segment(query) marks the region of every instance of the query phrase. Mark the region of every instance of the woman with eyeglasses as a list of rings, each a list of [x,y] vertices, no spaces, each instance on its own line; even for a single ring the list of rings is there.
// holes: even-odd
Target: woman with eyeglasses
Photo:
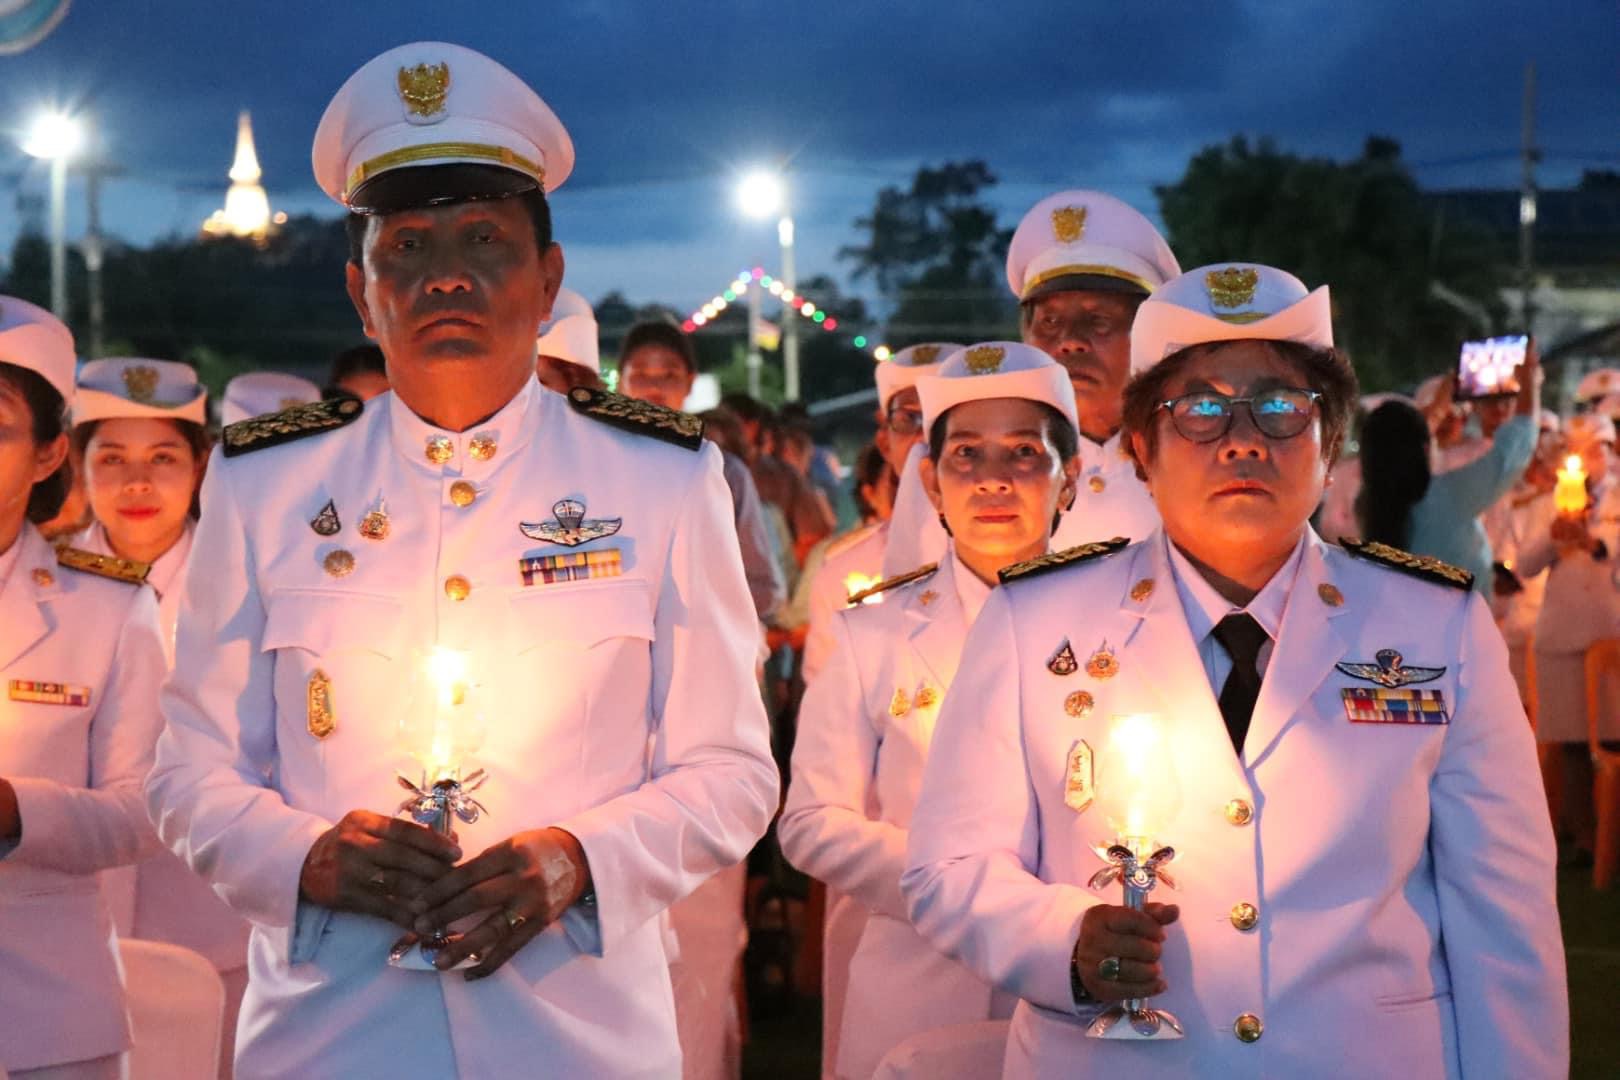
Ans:
[[[974,626],[937,729],[912,823],[903,892],[916,927],[935,946],[1021,1001],[1009,1035],[1006,1076],[1272,1076],[1561,1077],[1568,1071],[1567,1005],[1549,826],[1530,733],[1487,602],[1456,568],[1381,545],[1326,546],[1308,526],[1356,399],[1356,376],[1333,344],[1329,295],[1269,266],[1204,266],[1170,281],[1140,306],[1132,331],[1134,377],[1123,406],[1129,446],[1163,519],[1163,529],[1091,557],[1052,558],[1006,572]],[[1117,875],[1156,859],[1177,888],[1161,879],[1139,910],[1125,905]]]
[[[1073,503],[1079,469],[1077,413],[1073,389],[1063,368],[1035,347],[995,341],[958,350],[916,384],[927,442],[920,478],[950,538],[943,559],[865,590],[834,619],[831,663],[807,690],[800,713],[789,791],[777,831],[784,854],[793,864],[858,905],[867,916],[849,963],[833,1060],[824,1061],[824,1076],[870,1078],[888,1052],[909,1037],[940,1026],[1009,1017],[1013,1001],[917,936],[898,890],[911,811],[941,703],[953,696],[952,681],[968,629],[992,592],[1000,568],[1045,553],[1059,515]]]
[[[0,1072],[15,1079],[94,1080],[120,1077],[131,1038],[114,927],[96,875],[160,850],[140,795],[159,731],[158,688],[165,670],[153,592],[124,561],[73,549],[53,550],[35,526],[57,514],[67,489],[65,411],[73,397],[75,354],[70,331],[51,314],[21,300],[0,295],[0,678],[8,691],[0,703]]]

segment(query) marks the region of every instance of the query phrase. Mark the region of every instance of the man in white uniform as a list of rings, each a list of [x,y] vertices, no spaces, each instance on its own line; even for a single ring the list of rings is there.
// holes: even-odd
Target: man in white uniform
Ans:
[[[545,102],[506,69],[467,48],[434,42],[397,47],[366,64],[338,91],[317,132],[313,164],[321,187],[350,210],[347,285],[365,329],[387,356],[392,391],[363,407],[350,399],[305,406],[229,428],[208,473],[157,761],[146,792],[162,837],[254,924],[237,1059],[237,1076],[679,1076],[680,1056],[658,913],[751,848],[776,808],[778,781],[752,671],[756,633],[718,457],[693,418],[586,388],[550,394],[535,382],[535,338],[563,276],[545,196],[569,175],[573,144]],[[421,778],[411,755],[488,779],[445,836],[398,817],[397,770]],[[391,967],[387,961],[402,930],[460,932],[425,971]]]

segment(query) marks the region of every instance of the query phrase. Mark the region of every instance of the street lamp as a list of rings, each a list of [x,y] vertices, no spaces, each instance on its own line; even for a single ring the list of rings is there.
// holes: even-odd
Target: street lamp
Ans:
[[[792,217],[785,211],[786,195],[782,178],[776,173],[759,170],[745,175],[738,186],[737,196],[739,205],[747,217],[764,220],[778,215],[777,230],[781,254],[780,277],[786,294],[796,293],[796,275],[794,255],[795,227]],[[797,401],[800,395],[799,358],[796,318],[784,316],[782,328],[783,342],[784,394],[787,401]],[[750,341],[749,364],[755,371],[761,362],[754,341],[758,319],[757,292],[750,288]]]
[[[69,160],[82,146],[84,135],[82,125],[74,118],[64,113],[52,111],[38,115],[22,144],[23,150],[32,157],[50,161],[51,302],[53,313],[64,322],[68,320],[66,283],[65,224],[66,173]]]

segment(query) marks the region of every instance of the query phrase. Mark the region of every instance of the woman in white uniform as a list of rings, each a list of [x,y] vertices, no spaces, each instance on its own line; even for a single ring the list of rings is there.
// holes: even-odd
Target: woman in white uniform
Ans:
[[[70,443],[72,456],[86,489],[94,520],[72,543],[85,550],[148,565],[146,580],[158,597],[160,630],[168,666],[172,666],[175,628],[198,509],[197,495],[208,453],[206,394],[191,366],[163,360],[120,358],[91,361],[79,373]],[[227,1070],[233,1056],[235,1019],[246,984],[248,923],[233,912],[172,853],[163,852],[135,867],[116,871],[105,880],[115,920],[122,935],[177,944],[197,951],[213,964],[225,983],[226,999],[221,1060]]]
[[[140,784],[149,769],[160,724],[156,694],[165,669],[153,595],[123,561],[65,548],[58,554],[33,525],[55,514],[66,491],[65,407],[73,391],[74,349],[70,332],[50,314],[23,301],[0,296],[0,672],[8,691],[0,707],[0,1067],[16,1080],[118,1077],[130,1036],[112,923],[98,883],[97,872],[132,862],[159,849],[141,801]]]
[[[1162,529],[1089,555],[1061,553],[1006,571],[974,626],[936,733],[914,814],[902,890],[916,927],[934,945],[1021,1000],[1007,1037],[1006,1077],[1504,1077],[1545,1080],[1568,1075],[1568,1009],[1550,830],[1530,733],[1486,599],[1459,569],[1376,544],[1325,545],[1308,526],[1355,401],[1355,375],[1333,344],[1329,294],[1269,266],[1201,267],[1166,283],[1139,307],[1131,333],[1135,376],[1124,394],[1124,430],[1162,518]],[[1173,894],[1162,880],[1141,909],[1124,904],[1118,874],[1165,860],[1159,844],[1173,848]],[[1144,997],[1179,1020],[1179,1029],[1138,1013],[1119,1025],[1115,1005]]]
[[[899,891],[908,826],[938,710],[949,693],[965,636],[1003,566],[1045,553],[1057,518],[1075,499],[1078,430],[1073,389],[1063,368],[1034,347],[999,341],[958,350],[918,386],[929,450],[920,467],[923,484],[951,538],[942,560],[872,587],[862,601],[837,614],[832,660],[806,693],[801,711],[790,786],[778,832],[784,853],[797,867],[862,904],[870,914],[850,964],[837,1057],[831,1072],[838,1077],[868,1078],[888,1051],[907,1037],[943,1025],[1010,1016],[1013,1001],[923,941],[909,923]]]

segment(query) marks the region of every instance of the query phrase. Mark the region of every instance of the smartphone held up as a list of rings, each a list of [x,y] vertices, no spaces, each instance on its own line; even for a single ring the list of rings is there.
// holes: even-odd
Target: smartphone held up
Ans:
[[[1516,395],[1521,391],[1520,369],[1525,360],[1530,340],[1527,334],[1463,341],[1458,361],[1455,396],[1459,399],[1474,399]]]

